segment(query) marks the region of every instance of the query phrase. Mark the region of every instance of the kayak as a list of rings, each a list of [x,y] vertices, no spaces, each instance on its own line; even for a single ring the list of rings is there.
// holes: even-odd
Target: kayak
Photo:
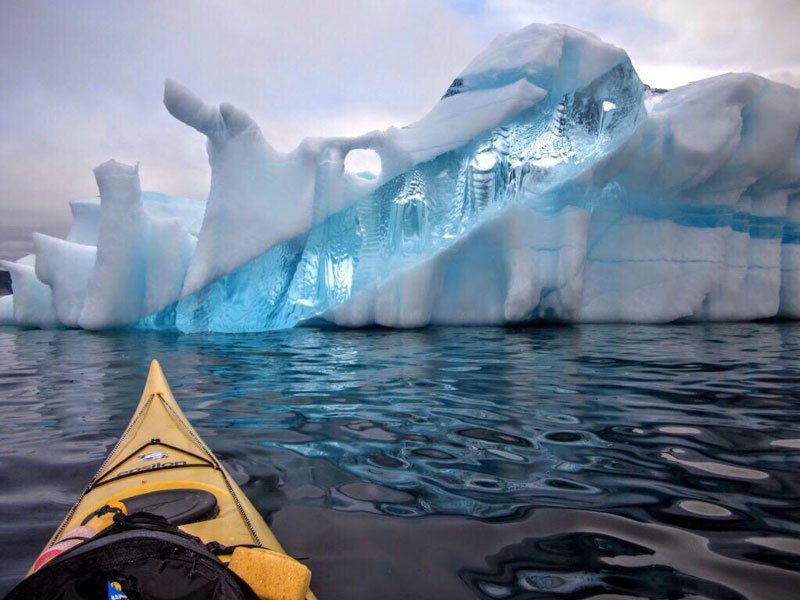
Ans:
[[[193,575],[198,560],[212,570],[217,568],[214,560],[236,572],[231,581],[245,581],[255,594],[253,598],[316,598],[308,587],[311,572],[303,565],[288,556],[262,517],[185,417],[174,398],[159,363],[153,359],[141,399],[127,428],[86,489],[68,513],[25,578],[49,571],[48,581],[67,576],[62,571],[73,573],[94,569],[100,556],[106,570],[83,578],[100,586],[107,584],[107,592],[73,597],[122,598],[147,597],[142,589],[126,592],[124,581],[140,581],[144,576],[126,574],[125,567],[136,562],[132,557],[110,565],[114,554],[138,556],[142,566],[160,552],[167,558],[155,568],[158,573],[171,570],[166,566],[173,555],[182,557],[184,567],[190,555],[195,567],[183,569]],[[165,540],[174,546],[168,551],[161,550]],[[181,582],[173,579],[169,585],[180,588]],[[154,538],[160,544],[158,552],[153,550]],[[54,569],[68,562],[72,559],[69,568]],[[130,548],[124,545],[124,539],[133,539]],[[133,550],[136,543],[147,550]],[[228,575],[224,573],[215,577],[227,580]],[[95,558],[88,560],[95,545]],[[296,592],[304,585],[303,593]]]

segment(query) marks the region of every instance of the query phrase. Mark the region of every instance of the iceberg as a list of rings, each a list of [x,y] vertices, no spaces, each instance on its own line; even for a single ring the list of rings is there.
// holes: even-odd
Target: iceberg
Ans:
[[[95,169],[100,198],[72,201],[73,225],[65,240],[34,233],[35,253],[16,262],[0,261],[12,276],[13,296],[0,297],[0,323],[38,327],[135,328],[233,332],[269,330],[325,320],[344,327],[420,327],[433,324],[492,325],[537,321],[654,323],[800,317],[800,90],[750,74],[726,74],[665,92],[643,85],[625,51],[566,25],[534,25],[498,38],[459,74],[432,110],[417,123],[351,138],[310,138],[288,154],[273,150],[249,114],[231,105],[210,106],[175,81],[167,80],[163,99],[168,112],[206,137],[212,183],[205,203],[140,190],[138,167],[110,161]],[[349,169],[350,153],[369,153],[380,166],[371,172]]]

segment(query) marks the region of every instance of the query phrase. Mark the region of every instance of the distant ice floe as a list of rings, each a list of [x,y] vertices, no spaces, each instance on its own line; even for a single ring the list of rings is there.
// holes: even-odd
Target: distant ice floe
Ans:
[[[238,332],[289,327],[318,318],[344,326],[422,327],[431,324],[495,325],[531,321],[666,323],[677,320],[740,320],[800,317],[800,90],[750,74],[727,74],[665,92],[644,87],[625,52],[591,35],[565,26],[533,25],[495,40],[455,80],[430,113],[412,125],[350,138],[310,138],[288,154],[273,150],[248,114],[228,104],[209,106],[175,81],[166,82],[164,102],[171,115],[207,136],[212,176],[208,202],[169,197],[140,190],[138,168],[110,161],[95,169],[100,198],[72,202],[73,225],[66,241],[34,233],[35,253],[16,262],[1,261],[12,277],[14,295],[0,298],[0,323],[37,327],[140,328]],[[361,172],[346,164],[371,164]]]

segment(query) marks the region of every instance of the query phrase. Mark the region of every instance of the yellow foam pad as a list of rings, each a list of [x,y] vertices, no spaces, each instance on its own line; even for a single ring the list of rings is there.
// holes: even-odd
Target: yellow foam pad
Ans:
[[[251,548],[239,547],[234,550],[228,567],[246,582],[261,600],[303,600],[308,592],[311,576],[311,572],[306,566],[285,554],[262,548]]]

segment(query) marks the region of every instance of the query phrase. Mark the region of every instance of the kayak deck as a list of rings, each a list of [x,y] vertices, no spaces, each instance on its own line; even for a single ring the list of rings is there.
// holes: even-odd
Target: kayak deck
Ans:
[[[127,428],[89,485],[58,528],[46,547],[51,548],[68,532],[84,523],[90,515],[102,507],[153,492],[178,489],[200,490],[214,495],[218,511],[212,518],[179,526],[186,532],[200,538],[206,543],[215,541],[226,546],[250,544],[285,553],[282,547],[263,519],[222,465],[203,441],[183,414],[173,396],[158,362],[153,360],[140,402]],[[314,595],[309,591],[306,599],[314,600]]]

